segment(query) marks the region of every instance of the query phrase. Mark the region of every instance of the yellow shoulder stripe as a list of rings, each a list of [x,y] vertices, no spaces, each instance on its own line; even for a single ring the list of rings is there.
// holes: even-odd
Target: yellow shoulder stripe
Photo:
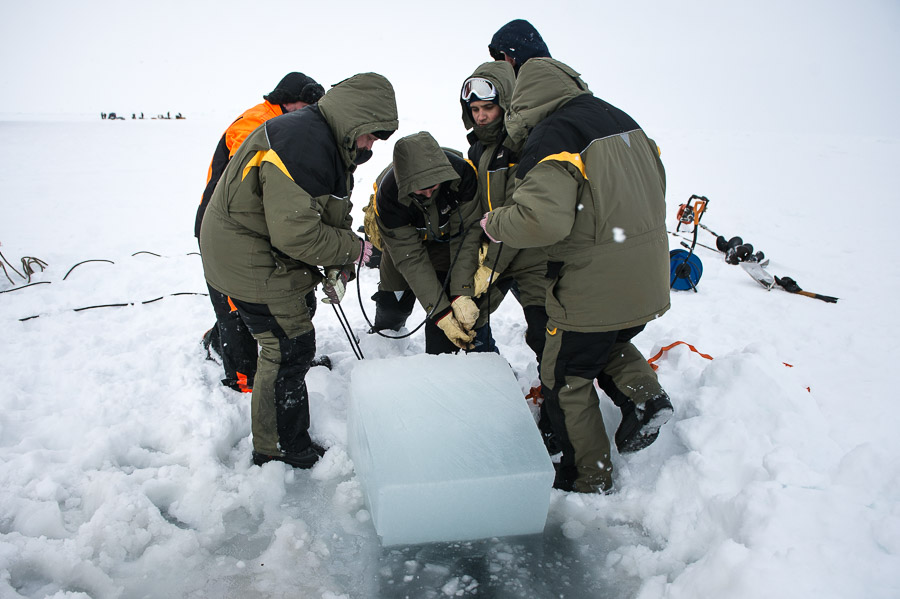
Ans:
[[[577,168],[578,168],[584,178],[588,179],[585,170],[584,164],[580,154],[568,152],[563,152],[555,154],[549,155],[543,158],[540,162],[551,160],[571,163]]]
[[[372,204],[376,215],[380,216],[378,209],[377,200],[378,184],[377,180],[373,185],[373,189]]]
[[[259,150],[244,167],[242,174],[242,180],[246,177],[252,168],[261,166],[262,162],[268,162],[274,165],[290,179],[293,181],[292,177],[281,159],[274,150]]]

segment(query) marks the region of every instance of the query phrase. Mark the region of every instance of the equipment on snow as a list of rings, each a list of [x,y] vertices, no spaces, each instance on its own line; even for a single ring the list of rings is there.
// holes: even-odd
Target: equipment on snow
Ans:
[[[769,291],[777,285],[787,292],[802,295],[830,303],[837,303],[838,298],[814,293],[802,290],[796,282],[791,277],[780,277],[774,276],[766,271],[763,264],[752,262],[744,262],[740,265],[750,276]]]
[[[755,280],[768,290],[772,289],[775,286],[776,282],[775,278],[769,273],[765,269],[759,262],[742,262],[740,264],[744,271],[746,272]]]
[[[678,224],[676,227],[676,232],[679,232],[681,224],[694,224],[694,230],[699,224],[700,219],[705,211],[709,201],[705,196],[692,195],[686,203],[680,205],[677,214]]]
[[[347,337],[355,356],[359,360],[363,360],[364,356],[360,346],[359,341],[353,333],[352,328],[340,304],[331,303],[331,305],[339,322]]]
[[[47,267],[47,263],[35,257],[26,256],[21,258],[21,266],[24,273],[20,272],[8,261],[4,255],[0,251],[0,268],[2,268],[4,274],[11,284],[15,285],[16,283],[7,270],[7,265],[11,271],[31,285],[31,277],[35,272],[34,268],[35,266],[42,271]]]
[[[824,301],[828,303],[837,303],[838,299],[835,297],[822,295],[802,290],[792,278],[788,277],[778,278],[780,277],[774,277],[778,285],[788,292],[806,296]]]
[[[755,252],[752,244],[744,242],[740,236],[735,236],[727,239],[722,235],[720,235],[707,226],[698,222],[696,226],[700,227],[708,232],[716,238],[716,250],[725,254],[725,261],[729,264],[735,265],[744,262],[763,262],[765,258],[764,252],[760,251]],[[676,228],[676,233],[687,215],[692,212],[690,208],[683,204],[679,209],[678,216],[679,220],[679,224]],[[699,244],[709,249],[714,249],[708,246]]]
[[[670,289],[683,290],[693,289],[696,293],[696,286],[702,274],[703,269],[702,264],[699,258],[691,252],[683,250],[670,250]]]
[[[694,224],[693,237],[688,252],[681,250],[670,250],[670,288],[683,290],[692,289],[697,292],[696,285],[702,273],[702,263],[694,254],[694,250],[697,243],[697,236],[700,220],[705,212],[709,201],[705,196],[692,195],[687,202],[679,207],[678,218],[679,222],[676,228],[676,234],[682,224]]]

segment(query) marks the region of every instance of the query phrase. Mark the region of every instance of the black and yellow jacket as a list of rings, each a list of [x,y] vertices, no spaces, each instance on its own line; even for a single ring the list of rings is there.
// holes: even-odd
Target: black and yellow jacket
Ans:
[[[482,214],[477,199],[477,175],[471,164],[454,151],[442,148],[427,131],[399,139],[395,145],[393,163],[377,184],[374,203],[376,223],[384,245],[398,271],[403,275],[417,299],[428,314],[433,316],[443,314],[450,305],[450,297],[473,294],[473,278],[477,266],[480,231],[478,223]],[[429,199],[416,198],[414,191],[428,188],[440,183],[438,191]],[[437,273],[450,271],[449,294],[443,289]]]
[[[212,197],[201,228],[202,258],[206,279],[212,287],[238,300],[258,303],[305,295],[322,279],[317,266],[338,266],[353,262],[359,256],[360,240],[351,229],[350,200],[357,137],[367,133],[396,130],[398,123],[393,88],[385,78],[372,72],[350,77],[329,90],[317,105],[273,118],[250,134],[234,155]]]
[[[656,145],[631,117],[624,112],[593,95],[574,69],[550,58],[532,58],[521,68],[506,127],[514,141],[525,142],[516,175],[517,181],[512,204],[494,210],[489,216],[485,229],[494,238],[516,248],[546,247],[552,281],[546,304],[550,327],[586,332],[618,330],[643,324],[663,314],[669,307],[669,261],[665,219],[665,173]]]
[[[462,121],[467,130],[472,129],[467,136],[470,145],[467,156],[477,170],[479,182],[479,192],[482,214],[504,205],[511,199],[515,184],[515,174],[519,157],[512,142],[507,136],[504,117],[509,113],[510,103],[516,80],[513,68],[506,61],[491,61],[481,65],[469,76],[489,79],[498,91],[498,104],[504,112],[501,118],[487,126],[477,126],[472,118],[467,102],[461,99]],[[491,244],[483,263],[494,270],[496,279],[505,271],[517,255],[517,251],[509,246],[501,250],[497,244]]]

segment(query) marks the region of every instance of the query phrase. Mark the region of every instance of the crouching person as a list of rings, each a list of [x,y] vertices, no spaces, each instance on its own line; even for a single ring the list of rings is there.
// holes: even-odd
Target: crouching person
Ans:
[[[544,398],[550,420],[564,450],[555,487],[583,492],[604,492],[613,486],[610,443],[605,430],[594,382],[623,384],[632,373],[628,386],[634,406],[622,418],[620,451],[633,451],[651,443],[674,410],[631,339],[669,308],[669,262],[665,223],[665,173],[655,144],[629,115],[594,96],[572,68],[550,58],[533,58],[521,67],[506,124],[509,137],[525,144],[516,174],[517,182],[511,203],[488,212],[481,222],[488,237],[516,248],[545,247],[548,255],[547,332],[540,372]],[[610,354],[616,351],[616,366],[611,368]]]
[[[429,133],[421,132],[398,140],[394,149],[393,164],[378,181],[374,204],[375,219],[384,249],[381,267],[383,278],[388,266],[404,279],[426,313],[425,336],[426,352],[432,354],[451,353],[459,350],[496,351],[487,320],[488,314],[480,309],[472,299],[481,236],[478,224],[481,212],[477,195],[477,176],[473,167],[457,153],[441,148]],[[390,291],[400,291],[395,280]]]
[[[370,157],[374,141],[387,138],[398,126],[395,92],[387,79],[372,72],[345,79],[327,92],[315,106],[268,120],[246,138],[222,175],[203,218],[200,234],[204,274],[211,289],[228,297],[261,347],[251,401],[253,461],[257,466],[274,459],[301,468],[311,468],[325,451],[309,439],[309,408],[305,377],[315,353],[315,333],[311,320],[315,304],[314,288],[323,280],[329,301],[339,301],[355,262],[371,257],[371,246],[351,231],[350,198],[353,168]],[[319,267],[324,267],[329,279],[324,279]]]

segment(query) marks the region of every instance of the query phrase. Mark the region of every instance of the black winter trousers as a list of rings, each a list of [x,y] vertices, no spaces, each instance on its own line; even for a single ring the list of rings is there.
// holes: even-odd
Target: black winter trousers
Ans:
[[[261,346],[251,402],[251,414],[254,451],[270,456],[302,452],[312,444],[308,432],[310,424],[308,393],[305,378],[315,354],[316,345],[315,334],[311,321],[316,306],[314,293],[310,292],[304,297],[272,304],[258,304],[233,300],[245,324]]]
[[[226,295],[207,285],[210,299],[216,316],[215,327],[217,334],[212,335],[211,347],[221,357],[225,375],[222,384],[241,392],[251,392],[257,368],[258,350],[257,342],[241,318],[237,309]]]

